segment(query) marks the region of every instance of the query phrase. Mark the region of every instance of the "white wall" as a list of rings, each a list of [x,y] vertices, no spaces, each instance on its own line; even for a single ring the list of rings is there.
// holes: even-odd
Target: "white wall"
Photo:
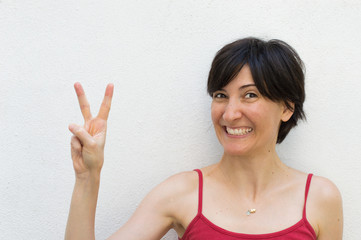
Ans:
[[[177,172],[202,167],[217,161],[222,152],[214,135],[210,119],[210,99],[206,93],[206,80],[211,61],[217,50],[225,44],[242,37],[281,38],[297,49],[307,66],[307,99],[305,106],[309,122],[300,124],[279,148],[280,155],[287,164],[305,171],[328,177],[336,183],[343,195],[345,221],[344,240],[359,240],[361,216],[361,127],[361,70],[361,4],[358,0],[338,1],[286,1],[280,0],[246,1],[224,0],[140,1],[132,0],[94,1],[0,0],[0,170],[0,239],[63,239],[74,179],[69,147],[71,133],[66,128],[72,122],[81,124],[82,120],[72,83],[79,81],[83,84],[94,112],[97,112],[107,83],[112,81],[116,86],[109,123],[105,164],[103,170],[96,222],[97,239],[105,239],[127,220],[146,193],[165,178]],[[173,232],[164,239],[176,239]]]

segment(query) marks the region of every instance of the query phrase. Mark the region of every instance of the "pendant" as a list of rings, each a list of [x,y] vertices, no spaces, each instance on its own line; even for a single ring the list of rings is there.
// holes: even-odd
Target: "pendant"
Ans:
[[[246,213],[247,217],[248,216],[251,214],[256,213],[256,209],[248,209]]]

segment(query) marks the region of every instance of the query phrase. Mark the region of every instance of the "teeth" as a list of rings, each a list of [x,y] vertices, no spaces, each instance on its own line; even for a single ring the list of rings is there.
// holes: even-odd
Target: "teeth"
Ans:
[[[226,129],[228,134],[235,135],[244,135],[252,131],[254,129],[250,128],[236,129],[234,129],[227,127]]]

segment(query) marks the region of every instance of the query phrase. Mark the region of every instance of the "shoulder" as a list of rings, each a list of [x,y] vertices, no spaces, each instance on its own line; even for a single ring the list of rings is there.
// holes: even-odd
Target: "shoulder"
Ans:
[[[184,172],[178,173],[168,178],[151,191],[147,197],[150,198],[158,212],[164,216],[171,220],[172,227],[176,230],[178,234],[182,234],[185,230],[187,225],[194,217],[197,213],[198,207],[198,187],[199,179],[197,171],[188,171]]]
[[[307,216],[311,224],[314,228],[318,236],[326,236],[323,234],[329,234],[329,239],[341,239],[342,236],[343,213],[342,212],[342,200],[340,192],[337,187],[333,182],[326,178],[318,176],[313,176],[310,187],[309,192],[307,203]],[[336,236],[341,236],[340,238],[333,238]],[[323,237],[319,239],[327,239]]]
[[[139,205],[132,217],[113,235],[114,239],[160,239],[170,228],[175,227],[180,224],[179,217],[186,205],[184,199],[186,200],[196,192],[198,179],[196,172],[190,172],[185,172],[173,175],[158,185],[149,192]]]
[[[314,175],[312,178],[312,183],[310,189],[310,191],[317,192],[318,197],[322,199],[328,199],[341,200],[341,196],[339,191],[336,185],[330,180],[324,177]]]
[[[169,177],[157,186],[156,189],[161,189],[164,194],[167,195],[171,195],[174,197],[181,195],[186,194],[195,190],[198,186],[198,175],[196,171],[187,171],[185,172],[181,172],[176,174]]]
[[[178,173],[169,177],[157,186],[150,192],[146,198],[153,202],[157,203],[158,207],[164,214],[169,216],[173,218],[176,218],[177,213],[181,206],[184,206],[188,199],[192,198],[192,202],[195,195],[197,198],[198,188],[198,176],[197,172],[193,171],[184,172]]]
[[[310,187],[309,194],[310,201],[314,202],[316,205],[317,203],[320,208],[320,204],[325,207],[330,206],[341,206],[342,202],[342,200],[340,192],[335,184],[327,178],[319,176],[313,176],[312,179]]]

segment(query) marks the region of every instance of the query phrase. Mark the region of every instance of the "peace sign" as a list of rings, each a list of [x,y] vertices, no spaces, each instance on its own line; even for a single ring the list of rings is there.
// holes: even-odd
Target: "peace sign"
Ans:
[[[77,177],[88,177],[88,175],[94,173],[99,175],[104,161],[104,148],[106,136],[107,122],[112,100],[114,85],[112,84],[108,84],[106,89],[104,98],[97,116],[93,118],[90,110],[90,106],[88,102],[83,89],[80,83],[75,83],[74,88],[76,92],[81,111],[84,119],[84,127],[74,124],[69,124],[69,130],[74,134],[71,139],[71,154],[73,162],[73,166]]]

